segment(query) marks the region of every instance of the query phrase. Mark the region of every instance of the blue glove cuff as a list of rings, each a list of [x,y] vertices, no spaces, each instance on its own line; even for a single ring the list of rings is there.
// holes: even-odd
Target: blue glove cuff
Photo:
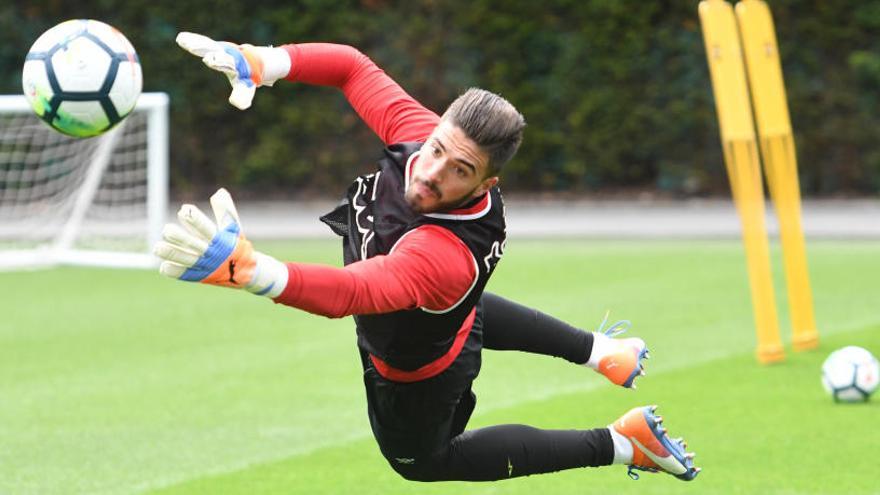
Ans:
[[[201,281],[212,273],[224,262],[228,259],[233,252],[240,233],[240,228],[238,222],[232,222],[224,229],[218,232],[214,237],[203,255],[189,268],[179,277],[180,280],[196,282]]]
[[[241,50],[234,46],[224,43],[223,48],[226,53],[232,56],[235,61],[236,69],[239,79],[244,82],[249,87],[255,85],[251,77],[251,68],[241,51]]]

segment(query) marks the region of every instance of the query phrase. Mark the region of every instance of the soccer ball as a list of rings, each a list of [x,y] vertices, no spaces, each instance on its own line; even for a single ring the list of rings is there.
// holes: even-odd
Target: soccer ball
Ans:
[[[880,366],[877,359],[868,351],[858,346],[847,346],[832,353],[824,362],[822,368],[822,382],[825,389],[836,401],[851,402],[866,401],[877,388],[880,381]]]
[[[78,19],[63,22],[46,31],[36,40],[26,57],[22,75],[23,91],[35,113],[51,127],[65,134],[76,137],[91,137],[105,132],[123,120],[133,109],[142,89],[142,77],[141,66],[134,48],[121,32],[101,21]]]

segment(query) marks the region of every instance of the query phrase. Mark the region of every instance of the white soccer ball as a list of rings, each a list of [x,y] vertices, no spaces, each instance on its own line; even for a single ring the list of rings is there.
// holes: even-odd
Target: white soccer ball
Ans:
[[[23,91],[36,114],[51,127],[65,134],[76,137],[91,137],[105,132],[123,120],[133,109],[142,89],[142,77],[141,66],[134,48],[121,32],[101,21],[78,19],[63,22],[46,31],[36,40],[26,57],[22,75]]]
[[[847,402],[866,401],[873,392],[877,389],[880,382],[880,365],[877,360],[870,352],[863,348],[855,346],[847,346],[832,353],[824,362],[822,368],[822,382],[825,389],[836,401]]]

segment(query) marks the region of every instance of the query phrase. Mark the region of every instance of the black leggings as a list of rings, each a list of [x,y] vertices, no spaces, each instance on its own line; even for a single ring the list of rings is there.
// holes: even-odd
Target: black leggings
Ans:
[[[464,432],[453,438],[446,448],[442,448],[420,465],[401,465],[390,459],[391,466],[403,477],[412,481],[492,481],[552,472],[574,468],[608,465],[612,463],[614,453],[612,439],[607,428],[584,430],[543,430],[528,426],[511,424],[493,426]]]
[[[481,299],[483,311],[483,348],[495,350],[513,350],[558,357],[576,364],[585,364],[588,360],[592,349],[593,339],[591,332],[583,331],[535,309],[529,308],[491,293],[485,292]]]
[[[480,338],[483,347],[495,350],[515,350],[560,357],[577,364],[587,362],[592,346],[592,336],[561,321],[493,294],[485,293],[481,301],[482,321],[478,318],[463,352],[452,366],[440,375],[421,383],[405,385],[389,383],[376,376],[374,370],[367,369],[367,385],[371,424],[381,449],[391,466],[406,479],[418,481],[490,481],[580,467],[608,465],[613,461],[613,444],[607,428],[584,430],[543,430],[523,425],[500,425],[463,432],[475,403],[470,384],[479,368]],[[430,421],[407,426],[414,417],[433,417]]]

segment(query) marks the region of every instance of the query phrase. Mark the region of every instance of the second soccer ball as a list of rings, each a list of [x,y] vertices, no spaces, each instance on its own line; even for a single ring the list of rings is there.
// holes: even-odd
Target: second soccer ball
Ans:
[[[824,362],[822,368],[822,382],[825,389],[836,401],[845,402],[857,402],[867,400],[880,384],[880,365],[877,360],[870,352],[863,348],[855,346],[847,346],[832,353]]]

